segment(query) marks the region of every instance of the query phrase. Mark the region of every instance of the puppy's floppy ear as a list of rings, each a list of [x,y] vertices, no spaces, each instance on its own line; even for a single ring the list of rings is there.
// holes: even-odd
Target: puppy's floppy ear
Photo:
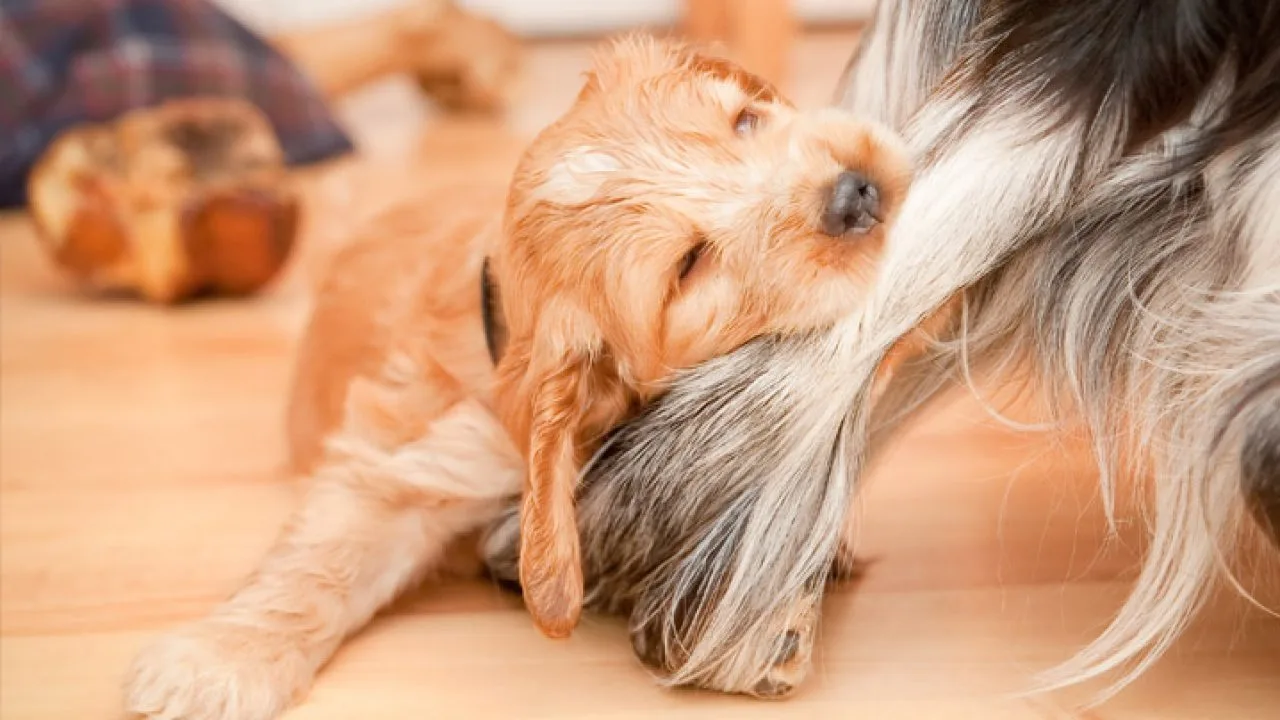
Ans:
[[[538,628],[549,637],[567,637],[579,620],[583,599],[583,580],[574,497],[581,463],[579,440],[601,343],[594,324],[586,315],[552,301],[543,310],[532,332],[513,340],[498,369],[497,403],[505,426],[527,457],[527,476],[521,515],[520,577],[526,604]]]

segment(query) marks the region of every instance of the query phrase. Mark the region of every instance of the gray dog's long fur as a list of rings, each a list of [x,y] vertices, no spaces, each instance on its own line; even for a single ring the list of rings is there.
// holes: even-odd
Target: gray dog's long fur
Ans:
[[[765,677],[792,608],[819,592],[835,553],[855,486],[872,453],[910,414],[963,370],[1037,363],[1049,395],[1086,420],[1093,431],[1106,508],[1112,512],[1118,476],[1151,477],[1151,548],[1130,598],[1101,637],[1043,679],[1045,689],[1109,676],[1117,689],[1156,660],[1204,601],[1248,511],[1264,523],[1280,523],[1280,108],[1280,10],[1275,2],[1181,0],[1167,8],[1138,0],[885,0],[848,71],[841,104],[900,129],[917,155],[918,175],[890,240],[873,299],[828,334],[759,341],[688,374],[641,418],[616,432],[589,471],[579,514],[593,603],[605,609],[631,611],[636,648],[677,682],[744,691]],[[927,356],[900,369],[871,417],[869,393],[877,366],[893,343],[952,297],[963,298],[961,319]],[[509,547],[511,524],[492,536],[491,548]]]

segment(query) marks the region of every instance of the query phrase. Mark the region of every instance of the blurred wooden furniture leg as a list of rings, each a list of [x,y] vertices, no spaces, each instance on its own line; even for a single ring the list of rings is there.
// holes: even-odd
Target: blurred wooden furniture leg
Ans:
[[[791,0],[685,0],[685,29],[691,38],[700,43],[726,41],[733,57],[751,71],[777,84],[784,89],[789,80],[790,55],[797,33],[797,24],[791,10]]]
[[[694,40],[700,43],[709,43],[726,40],[729,33],[729,0],[686,0],[685,32]]]
[[[335,98],[389,75],[407,74],[413,76],[422,90],[448,111],[495,111],[505,106],[518,73],[521,45],[518,38],[494,19],[473,13],[450,0],[408,0],[402,6],[365,17],[279,35],[271,41],[303,69],[329,98]]]
[[[753,72],[775,83],[785,91],[789,81],[790,55],[797,33],[796,22],[792,12],[790,0],[733,0],[729,5],[729,19],[730,44],[734,53],[743,65]]]
[[[300,66],[327,97],[335,98],[385,76],[411,71],[416,64],[415,46],[427,38],[449,8],[447,0],[414,0],[400,7],[357,19],[279,34],[269,39],[277,48]]]

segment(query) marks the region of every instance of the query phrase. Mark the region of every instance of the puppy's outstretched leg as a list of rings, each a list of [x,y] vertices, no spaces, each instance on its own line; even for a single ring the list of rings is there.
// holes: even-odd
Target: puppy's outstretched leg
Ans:
[[[308,689],[317,670],[330,659],[343,639],[366,624],[375,613],[440,560],[448,541],[489,521],[519,490],[520,472],[507,438],[490,414],[474,400],[455,404],[427,426],[420,438],[393,448],[381,447],[348,430],[337,437],[304,502],[248,583],[206,618],[157,641],[142,652],[129,671],[125,687],[127,709],[148,718],[192,720],[270,720]]]

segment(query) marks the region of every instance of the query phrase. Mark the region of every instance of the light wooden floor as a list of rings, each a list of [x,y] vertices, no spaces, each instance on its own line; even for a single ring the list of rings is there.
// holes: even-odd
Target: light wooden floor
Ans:
[[[283,475],[282,408],[292,345],[303,316],[311,271],[342,232],[406,179],[419,185],[504,177],[525,134],[550,118],[574,95],[585,53],[581,46],[558,45],[534,52],[524,100],[507,130],[481,123],[432,123],[421,138],[422,109],[406,107],[396,87],[374,88],[343,107],[376,159],[410,158],[407,170],[373,163],[336,169],[309,181],[316,212],[307,234],[310,246],[278,289],[252,302],[200,304],[171,311],[78,297],[43,262],[25,217],[0,217],[0,716],[6,720],[119,718],[117,685],[124,665],[142,641],[211,608],[251,569],[294,501],[299,487]],[[479,582],[426,587],[398,605],[343,650],[288,720],[461,718],[842,717],[874,719],[1063,717],[1067,697],[1012,699],[1035,672],[1063,660],[1101,629],[1122,599],[1134,566],[1134,515],[1126,516],[1119,541],[1108,541],[1093,490],[1089,457],[1077,446],[1009,432],[985,421],[974,404],[960,399],[941,408],[910,434],[876,471],[864,498],[864,547],[874,564],[861,585],[834,593],[828,604],[816,675],[795,698],[780,705],[658,689],[633,659],[620,621],[591,617],[570,642],[551,642],[537,634],[514,598]],[[1086,718],[1263,720],[1280,709],[1280,623],[1227,597],[1152,672]],[[848,35],[809,39],[798,51],[796,96],[806,105],[825,100],[851,46]]]

